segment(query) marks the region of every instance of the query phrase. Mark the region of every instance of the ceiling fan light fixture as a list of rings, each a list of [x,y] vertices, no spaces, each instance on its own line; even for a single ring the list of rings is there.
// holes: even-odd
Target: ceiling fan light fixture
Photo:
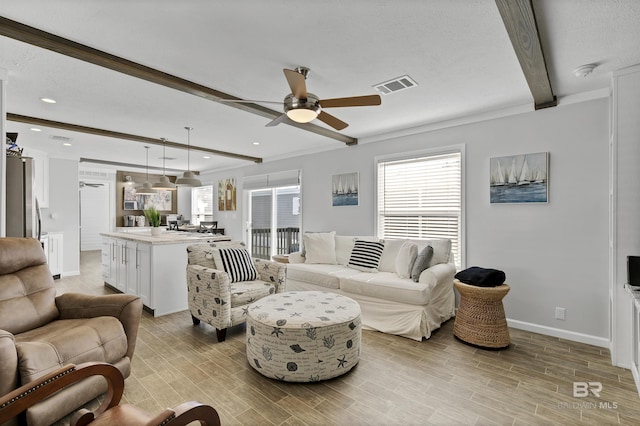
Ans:
[[[188,155],[188,169],[184,172],[183,177],[177,179],[175,183],[176,185],[181,186],[196,187],[203,186],[200,180],[196,178],[195,174],[190,170],[190,131],[194,128],[186,126],[185,128],[188,133],[188,147],[187,151]]]
[[[319,99],[315,94],[307,93],[307,99],[299,99],[290,94],[285,97],[284,104],[284,110],[288,118],[295,122],[302,123],[307,123],[317,118],[317,117],[321,110]]]
[[[289,118],[294,121],[300,123],[306,123],[310,122],[316,118],[317,118],[318,112],[304,108],[299,108],[295,109],[291,109],[286,113]]]

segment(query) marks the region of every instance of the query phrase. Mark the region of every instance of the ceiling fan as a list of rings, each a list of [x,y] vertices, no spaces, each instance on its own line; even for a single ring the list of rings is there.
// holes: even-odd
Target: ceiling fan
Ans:
[[[308,123],[316,118],[337,130],[345,129],[349,124],[322,110],[326,108],[368,106],[381,105],[381,97],[377,95],[371,95],[341,98],[321,99],[316,95],[307,91],[305,81],[310,72],[309,68],[300,66],[294,70],[282,69],[292,92],[286,96],[282,102],[249,100],[237,100],[227,99],[222,101],[226,102],[253,103],[257,102],[264,103],[272,103],[284,105],[284,114],[267,123],[267,127],[275,126],[289,119],[298,123]]]

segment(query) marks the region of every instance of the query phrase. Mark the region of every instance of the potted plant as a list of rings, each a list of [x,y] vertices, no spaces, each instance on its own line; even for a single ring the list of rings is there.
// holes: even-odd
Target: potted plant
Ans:
[[[160,214],[158,210],[154,207],[150,207],[146,209],[145,208],[144,213],[145,217],[150,226],[152,227],[151,232],[152,235],[158,235],[160,232],[159,226],[160,224]]]

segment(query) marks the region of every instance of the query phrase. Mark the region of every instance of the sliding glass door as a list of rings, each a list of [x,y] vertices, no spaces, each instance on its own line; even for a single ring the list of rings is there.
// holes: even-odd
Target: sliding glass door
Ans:
[[[250,221],[249,225],[250,245],[253,257],[268,259],[277,254],[287,254],[299,250],[300,210],[300,185],[292,186],[250,190]]]

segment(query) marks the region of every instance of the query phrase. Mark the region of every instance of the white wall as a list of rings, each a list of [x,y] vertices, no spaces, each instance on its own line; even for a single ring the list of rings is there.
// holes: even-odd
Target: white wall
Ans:
[[[63,231],[63,275],[79,275],[79,255],[80,251],[79,236],[79,200],[78,161],[50,158],[49,167],[50,197],[49,208],[42,209],[42,230],[46,232]]]
[[[374,158],[383,155],[461,144],[466,144],[466,266],[482,266],[504,270],[512,289],[503,302],[512,326],[606,346],[609,340],[608,285],[608,155],[609,99],[594,100],[377,142],[342,148],[336,150],[261,164],[202,176],[203,183],[216,185],[219,178],[236,177],[240,195],[242,186],[242,177],[294,169],[302,169],[303,230],[335,230],[339,233],[353,235],[370,235],[375,233],[375,205]],[[550,151],[550,191],[548,204],[530,205],[490,205],[489,200],[489,161],[490,157],[539,152]],[[331,175],[355,171],[360,172],[360,206],[331,207]],[[242,210],[244,201],[238,196],[238,212],[217,212],[213,215],[233,238],[244,239]],[[566,321],[554,319],[555,307],[566,308]]]

